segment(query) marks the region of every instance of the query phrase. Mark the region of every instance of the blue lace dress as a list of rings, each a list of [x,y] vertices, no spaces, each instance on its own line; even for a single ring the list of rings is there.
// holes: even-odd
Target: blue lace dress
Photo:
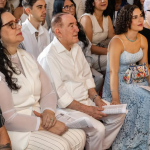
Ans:
[[[128,114],[127,114],[123,125],[120,131],[112,145],[112,150],[148,150],[148,146],[149,146],[148,142],[149,136],[149,118],[150,112],[149,114],[150,108],[150,92],[147,91],[139,87],[139,85],[148,85],[147,81],[141,83],[127,84],[123,81],[123,77],[130,64],[133,64],[139,61],[143,56],[143,52],[141,48],[138,52],[133,54],[126,51],[123,52],[120,57],[119,76],[119,94],[120,102],[123,104],[127,104]],[[107,56],[107,67],[105,80],[103,90],[103,99],[107,100],[107,101],[111,102],[112,98],[110,90],[110,84],[109,63],[109,53]]]

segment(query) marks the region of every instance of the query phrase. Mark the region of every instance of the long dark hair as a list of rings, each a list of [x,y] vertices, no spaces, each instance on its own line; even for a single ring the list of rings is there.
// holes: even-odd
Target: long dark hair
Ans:
[[[79,30],[78,35],[79,41],[82,41],[84,44],[84,48],[86,48],[89,44],[89,42],[87,38],[83,28],[81,24],[77,21],[77,25],[78,25]],[[59,13],[62,13],[62,8],[64,5],[65,0],[56,0],[54,1],[53,10],[53,16]],[[74,5],[76,9],[76,5],[73,0],[69,0],[74,4]],[[76,12],[75,10],[75,16],[74,16],[76,19],[77,20]]]
[[[7,11],[10,11],[10,8],[8,0],[6,0],[6,3],[4,7]]]
[[[142,12],[144,19],[145,17],[145,15],[142,4],[141,4],[140,0],[134,0],[133,5],[137,5],[140,9]]]
[[[109,0],[110,4],[109,6],[110,6],[109,15],[111,18],[112,20],[112,22],[115,14],[115,10],[116,0],[110,0],[110,2]],[[119,13],[120,11],[123,6],[128,4],[127,0],[122,0],[121,7],[120,6]]]
[[[143,10],[140,0],[134,0],[133,4],[138,6],[140,9],[141,10]]]
[[[137,7],[139,10],[139,7],[135,5],[125,5],[121,10],[117,18],[116,23],[115,34],[117,35],[125,33],[129,30],[127,29],[131,29],[132,18],[133,12]]]
[[[19,0],[19,4],[18,7],[23,7],[22,4],[22,0]]]
[[[17,80],[17,79],[12,77],[13,75],[13,73],[18,74],[20,74],[16,68],[12,66],[12,63],[9,57],[10,57],[10,55],[7,49],[3,46],[2,41],[0,41],[0,72],[4,74],[5,75],[5,79],[8,85],[8,86],[11,90],[15,90],[16,91],[20,89],[20,87],[16,84]],[[4,8],[0,8],[0,32],[3,24],[2,19],[1,17],[3,13],[7,12],[8,11]],[[1,39],[1,34],[0,37]]]

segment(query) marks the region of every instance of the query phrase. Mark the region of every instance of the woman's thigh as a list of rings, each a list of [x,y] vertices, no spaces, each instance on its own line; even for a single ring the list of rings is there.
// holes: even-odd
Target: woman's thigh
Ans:
[[[76,129],[69,129],[66,133],[61,136],[59,136],[50,132],[46,131],[36,131],[31,133],[29,143],[26,149],[27,150],[82,150],[84,149],[85,141],[85,135],[84,131]]]

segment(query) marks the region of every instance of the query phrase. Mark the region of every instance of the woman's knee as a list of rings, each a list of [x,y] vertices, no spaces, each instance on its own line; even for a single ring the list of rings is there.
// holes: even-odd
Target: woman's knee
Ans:
[[[85,132],[83,130],[79,129],[69,129],[68,132],[66,132],[63,136],[68,142],[71,146],[71,150],[83,150],[85,145],[86,137]]]

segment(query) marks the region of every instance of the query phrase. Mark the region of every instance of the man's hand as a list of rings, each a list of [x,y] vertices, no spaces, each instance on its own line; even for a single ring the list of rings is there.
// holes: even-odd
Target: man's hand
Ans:
[[[100,111],[103,111],[104,110],[103,106],[107,105],[98,95],[94,101],[97,107],[98,106],[100,109]]]
[[[41,118],[42,120],[42,127],[47,130],[51,128],[51,127],[55,125],[56,121],[55,113],[53,111],[49,110],[44,110],[42,114],[41,112],[41,114],[35,111],[33,111],[35,115]]]
[[[108,116],[100,111],[102,110],[98,107],[92,106],[88,106],[87,113],[89,115],[98,120],[99,120],[103,117],[104,117]]]

